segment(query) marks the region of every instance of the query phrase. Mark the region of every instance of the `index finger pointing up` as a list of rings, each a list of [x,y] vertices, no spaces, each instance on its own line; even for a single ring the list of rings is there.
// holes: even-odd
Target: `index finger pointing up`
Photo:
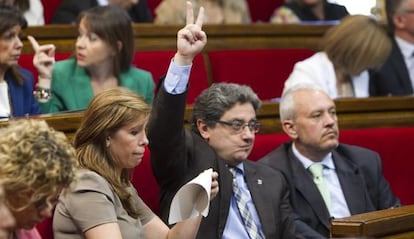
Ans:
[[[33,38],[35,37],[29,36],[27,37],[31,44],[35,52],[36,52],[38,51],[40,46],[39,46],[38,42]]]
[[[191,2],[187,1],[186,4],[186,25],[193,24],[194,22],[194,16],[193,7]]]

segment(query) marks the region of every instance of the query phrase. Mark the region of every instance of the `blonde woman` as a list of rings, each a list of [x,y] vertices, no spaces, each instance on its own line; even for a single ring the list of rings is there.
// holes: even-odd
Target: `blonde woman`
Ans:
[[[321,51],[306,59],[295,64],[293,71],[285,83],[284,92],[296,84],[304,82],[309,82],[317,84],[332,98],[349,97],[369,97],[369,75],[367,70],[379,68],[386,61],[391,49],[391,43],[384,28],[374,19],[367,16],[359,15],[345,17],[342,22],[328,30],[321,41]]]
[[[36,224],[51,216],[53,208],[57,202],[57,198],[62,190],[68,186],[74,178],[76,169],[75,152],[63,133],[55,131],[47,125],[45,121],[24,119],[26,120],[11,121],[9,126],[0,129],[0,180],[4,189],[5,197],[5,202],[15,219],[16,224],[11,238],[16,239],[24,239],[28,238],[37,239],[41,237],[35,228]]]

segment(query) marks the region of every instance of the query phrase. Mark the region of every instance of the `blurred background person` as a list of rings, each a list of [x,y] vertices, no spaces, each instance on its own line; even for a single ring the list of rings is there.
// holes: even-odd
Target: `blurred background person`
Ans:
[[[137,68],[132,65],[132,60],[134,52],[134,40],[132,23],[126,12],[118,6],[99,6],[85,11],[80,14],[77,22],[78,30],[78,36],[75,47],[75,57],[54,63],[54,45],[39,46],[33,37],[29,37],[35,52],[34,63],[39,73],[39,79],[36,89],[37,97],[44,113],[79,110],[84,110],[95,95],[104,90],[118,86],[126,87],[143,97],[147,103],[153,103],[154,83],[151,73]]]
[[[383,26],[379,24],[376,20],[370,17],[362,15],[352,15],[343,19],[340,24],[331,28],[326,32],[321,41],[321,51],[302,61],[296,63],[292,72],[285,83],[284,91],[299,83],[306,82],[317,84],[332,98],[351,97],[369,97],[369,76],[368,69],[376,69],[382,66],[389,54],[391,49],[391,43]]]
[[[387,15],[388,25],[391,32],[392,51],[384,65],[377,71],[371,71],[370,88],[370,96],[393,96],[412,95],[414,92],[414,13],[414,0],[387,0],[385,3]]]
[[[16,8],[18,10],[23,14],[29,26],[36,26],[43,25],[45,24],[43,8],[43,4],[42,4],[41,0],[0,0],[0,5],[3,5]]]
[[[17,64],[22,51],[23,45],[22,41],[21,41],[22,29],[27,26],[27,22],[18,10],[5,6],[0,6],[0,117],[2,118],[17,117],[40,114],[41,110],[36,100],[33,95],[33,90],[34,80],[31,72],[22,68]]]
[[[347,10],[344,6],[327,2],[327,0],[286,0],[286,3],[276,9],[271,17],[270,22],[273,23],[299,23],[304,22],[327,21],[338,21],[349,14]]]
[[[0,180],[4,189],[6,204],[16,220],[16,224],[11,238],[24,239],[34,239],[41,238],[35,227],[37,223],[52,215],[52,210],[57,202],[57,198],[62,189],[69,186],[74,178],[77,165],[75,158],[75,151],[62,132],[55,131],[47,125],[45,121],[29,119],[22,119],[24,120],[11,121],[8,126],[0,129]]]
[[[251,19],[248,4],[246,0],[190,0],[197,11],[201,5],[205,8],[205,24],[220,24],[224,23],[231,24],[251,23]],[[185,8],[183,8],[188,0],[162,0],[155,10],[155,17],[154,22],[158,24],[185,24],[185,19],[186,15]]]
[[[152,22],[153,20],[151,13],[147,5],[147,0],[62,0],[61,4],[59,5],[54,14],[51,21],[52,24],[75,24],[78,16],[82,11],[98,6],[116,5],[119,6],[127,11],[130,17],[133,22]]]

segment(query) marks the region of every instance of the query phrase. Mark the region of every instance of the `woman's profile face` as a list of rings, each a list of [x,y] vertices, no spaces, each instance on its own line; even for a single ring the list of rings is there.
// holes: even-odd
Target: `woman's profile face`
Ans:
[[[116,51],[106,42],[96,34],[90,31],[86,26],[86,20],[82,19],[79,25],[78,36],[76,42],[76,54],[77,64],[82,67],[97,67],[111,65],[113,57],[116,55]]]
[[[23,45],[22,41],[20,39],[21,31],[21,27],[20,25],[16,25],[3,33],[2,33],[0,37],[0,65],[10,67],[18,64],[19,57],[20,57]]]

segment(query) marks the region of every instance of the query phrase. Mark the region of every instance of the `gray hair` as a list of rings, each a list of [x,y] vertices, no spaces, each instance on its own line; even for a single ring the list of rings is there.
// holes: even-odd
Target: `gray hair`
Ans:
[[[214,127],[217,121],[230,109],[234,106],[239,103],[251,103],[255,111],[256,111],[260,108],[261,102],[257,95],[249,86],[232,83],[214,83],[207,89],[202,92],[197,98],[195,102],[193,107],[192,118],[192,129],[194,133],[199,133],[196,122],[200,119],[204,122],[210,127]]]
[[[284,120],[294,120],[296,117],[296,103],[294,97],[295,93],[301,91],[321,91],[325,93],[327,92],[325,91],[324,91],[322,87],[315,83],[307,82],[303,82],[295,84],[288,88],[283,90],[283,93],[281,99],[279,103],[279,111],[280,119],[283,123]]]

